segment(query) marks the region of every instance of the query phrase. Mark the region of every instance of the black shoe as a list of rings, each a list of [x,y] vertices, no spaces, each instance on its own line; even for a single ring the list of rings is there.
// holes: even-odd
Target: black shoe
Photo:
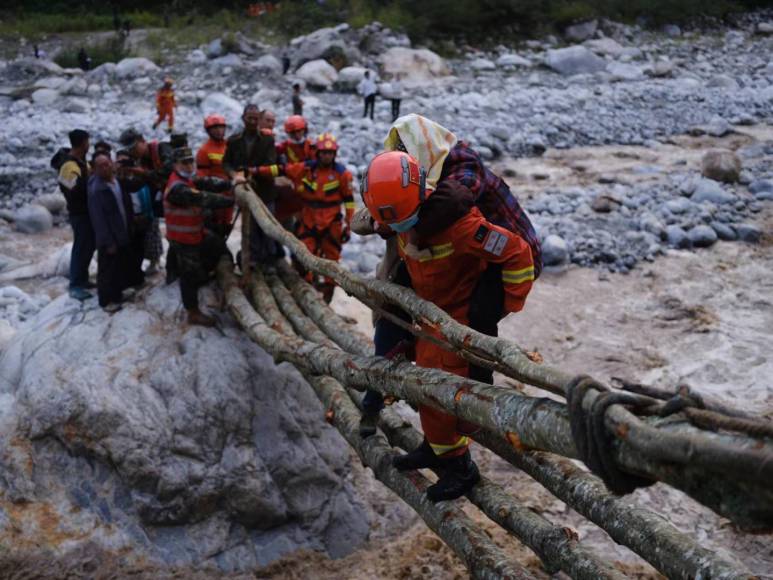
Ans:
[[[436,502],[456,499],[468,493],[480,480],[480,474],[477,466],[471,458],[469,449],[462,455],[448,459],[442,460],[444,471],[437,483],[427,488],[427,496],[430,501]]]
[[[440,467],[442,460],[437,457],[425,437],[421,445],[416,449],[406,454],[393,457],[392,464],[398,471],[404,471],[428,468]]]
[[[368,438],[376,433],[379,413],[362,413],[361,420],[359,426],[359,434],[362,439]]]

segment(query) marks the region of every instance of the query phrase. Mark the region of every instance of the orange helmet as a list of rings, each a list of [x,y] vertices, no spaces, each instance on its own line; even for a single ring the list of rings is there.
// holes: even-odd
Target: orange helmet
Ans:
[[[227,125],[225,117],[221,115],[213,114],[206,117],[204,121],[204,126],[205,130],[217,126],[225,126]]]
[[[362,182],[362,197],[374,221],[387,225],[396,232],[406,232],[418,222],[418,209],[431,192],[426,189],[426,173],[415,158],[402,151],[391,151],[378,154],[371,161]]]
[[[316,143],[316,152],[325,151],[337,151],[338,147],[336,139],[331,133],[323,133],[318,136]]]
[[[300,130],[307,130],[307,124],[304,118],[300,115],[292,115],[286,119],[284,125],[284,129],[287,134]]]

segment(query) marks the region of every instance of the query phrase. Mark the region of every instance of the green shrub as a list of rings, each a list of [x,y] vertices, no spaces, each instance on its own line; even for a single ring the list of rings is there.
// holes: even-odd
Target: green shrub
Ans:
[[[117,62],[129,56],[130,54],[125,45],[124,39],[121,35],[117,34],[107,40],[101,43],[85,46],[86,52],[91,59],[91,69],[107,62]],[[72,46],[64,49],[55,55],[54,61],[61,66],[67,68],[76,68],[80,66],[78,59],[78,53],[81,46]]]

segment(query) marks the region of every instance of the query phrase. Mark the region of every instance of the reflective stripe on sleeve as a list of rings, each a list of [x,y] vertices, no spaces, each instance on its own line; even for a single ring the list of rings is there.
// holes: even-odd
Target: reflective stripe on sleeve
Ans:
[[[505,284],[517,284],[534,280],[534,266],[530,266],[519,270],[502,270],[502,279]]]

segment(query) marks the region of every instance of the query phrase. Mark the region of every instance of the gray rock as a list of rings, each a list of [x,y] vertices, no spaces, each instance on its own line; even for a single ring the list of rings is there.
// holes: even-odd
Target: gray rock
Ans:
[[[734,183],[739,181],[740,174],[742,167],[740,158],[734,152],[729,150],[716,149],[711,150],[704,154],[701,164],[702,170],[702,175],[707,178],[716,181],[730,183]]]
[[[200,107],[201,111],[204,116],[211,114],[220,114],[226,116],[229,125],[233,126],[238,124],[242,114],[243,108],[242,104],[224,93],[217,92],[208,94],[202,101]]]
[[[773,35],[773,22],[758,22],[756,29],[756,33],[762,35]]]
[[[556,235],[550,234],[542,241],[542,255],[544,266],[558,266],[568,263],[569,259],[569,247],[566,241],[562,238]]]
[[[35,104],[43,106],[50,106],[54,104],[59,100],[61,95],[57,90],[43,88],[35,91],[32,95],[32,99]]]
[[[715,231],[719,239],[725,241],[733,241],[737,239],[737,235],[734,229],[730,226],[720,222],[714,221],[710,223],[711,228]]]
[[[320,59],[307,62],[296,71],[296,75],[310,86],[319,89],[326,89],[331,88],[338,78],[338,74],[335,68],[324,60]]]
[[[659,60],[652,65],[648,70],[648,75],[659,78],[671,76],[674,70],[674,64],[670,61],[663,60]]]
[[[476,58],[469,63],[469,65],[473,70],[480,71],[489,71],[496,70],[496,64],[492,61],[488,59],[482,58]]]
[[[773,190],[764,190],[766,191],[761,191],[755,194],[755,199],[759,201],[773,201]]]
[[[47,209],[51,214],[55,215],[63,212],[66,208],[66,201],[63,194],[56,192],[54,193],[41,195],[36,198],[35,203]]]
[[[279,76],[283,70],[283,66],[280,60],[275,56],[271,54],[266,54],[257,59],[254,66],[258,70]]]
[[[714,244],[718,240],[718,235],[712,227],[705,225],[698,225],[690,230],[688,233],[689,240],[694,247],[708,247]]]
[[[244,67],[244,61],[240,55],[234,53],[230,53],[223,56],[212,59],[208,64],[210,68],[225,74],[226,69],[240,68]]]
[[[34,204],[30,204],[24,206],[15,212],[14,217],[14,225],[16,230],[22,233],[29,234],[35,234],[42,233],[49,230],[53,227],[53,218],[50,211],[41,205]]]
[[[644,72],[642,68],[634,64],[617,62],[612,62],[607,65],[607,72],[610,74],[613,81],[629,81],[644,79]]]
[[[548,67],[563,75],[590,74],[602,71],[606,68],[606,62],[602,59],[583,46],[576,45],[570,47],[552,50],[547,51],[545,62]]]
[[[87,113],[90,108],[88,100],[76,97],[71,97],[73,98],[66,99],[64,103],[61,108],[62,112],[77,113]]]
[[[709,202],[719,204],[730,203],[736,201],[736,196],[724,190],[718,182],[707,179],[700,179],[697,184],[691,199],[694,203]]]
[[[359,83],[364,77],[364,73],[370,69],[364,67],[350,66],[339,70],[335,85],[338,90],[350,92],[355,91]],[[371,75],[371,78],[375,78],[375,71],[370,71]]]
[[[194,49],[187,55],[186,60],[193,64],[204,64],[207,60],[207,54],[203,50],[199,49]]]
[[[179,321],[179,291],[174,287],[151,287],[143,302],[130,305],[110,317],[91,300],[82,304],[64,295],[45,307],[30,324],[19,330],[0,360],[4,385],[3,412],[0,416],[0,443],[6,450],[13,440],[24,448],[0,464],[3,496],[35,505],[44,502],[51,517],[72,534],[70,545],[89,542],[115,550],[125,549],[153,563],[222,567],[234,571],[251,570],[296,549],[320,550],[339,557],[358,548],[367,537],[370,522],[346,475],[350,472],[348,445],[321,419],[325,413],[312,391],[293,368],[279,365],[241,333],[228,315],[219,315],[220,330],[189,327]],[[9,519],[0,518],[0,533],[9,533]],[[212,292],[203,290],[206,300],[216,300]]]
[[[115,70],[116,76],[122,79],[127,79],[157,74],[161,69],[149,59],[142,57],[125,58],[117,64]]]
[[[666,227],[666,239],[669,245],[670,246],[679,249],[687,249],[691,247],[691,242],[689,237],[685,230],[678,226],[674,225],[670,225]]]
[[[756,180],[750,183],[748,187],[749,191],[753,194],[757,194],[763,192],[773,191],[773,180],[767,179],[759,179],[761,180]]]
[[[618,58],[625,53],[625,48],[613,39],[608,37],[604,38],[596,39],[586,41],[583,45],[596,54],[604,56],[609,56],[613,58]]]
[[[670,200],[665,203],[665,208],[669,210],[672,214],[679,215],[687,213],[693,209],[694,205],[691,201],[685,198],[682,197]]]
[[[381,55],[379,59],[383,72],[393,75],[400,74],[403,84],[407,87],[425,85],[433,82],[439,78],[449,75],[451,71],[445,60],[434,52],[427,49],[414,49],[402,47],[393,47]]]
[[[211,59],[217,58],[226,54],[226,52],[221,39],[217,38],[208,44],[204,51],[207,57]]]
[[[290,42],[291,60],[295,68],[305,63],[322,59],[337,63],[339,67],[349,65],[359,60],[361,55],[357,49],[346,42],[341,33],[342,29],[336,28],[321,28],[305,36],[295,38]]]
[[[762,237],[762,231],[757,227],[750,224],[739,224],[735,226],[739,240],[748,243],[758,243]]]
[[[496,59],[496,65],[501,68],[514,68],[521,67],[526,68],[530,67],[534,64],[529,60],[516,54],[505,54]]]
[[[682,33],[681,29],[678,25],[672,24],[667,24],[662,27],[662,32],[666,35],[672,37],[679,37]]]
[[[706,84],[707,87],[711,88],[734,89],[738,89],[738,84],[735,79],[727,75],[718,75],[711,78]]]
[[[622,204],[621,200],[614,196],[609,194],[599,194],[592,199],[591,206],[592,210],[598,213],[609,213],[619,208]]]
[[[598,20],[591,20],[588,21],[570,25],[564,31],[564,35],[568,40],[576,42],[581,42],[590,38],[595,34],[598,28]]]

